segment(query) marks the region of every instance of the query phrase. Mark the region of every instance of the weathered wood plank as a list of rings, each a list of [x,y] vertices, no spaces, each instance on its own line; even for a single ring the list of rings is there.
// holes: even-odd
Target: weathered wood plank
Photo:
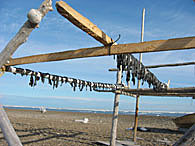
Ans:
[[[174,50],[195,49],[195,37],[186,37],[184,38],[180,38],[165,40],[158,40],[145,42],[137,43],[122,44],[116,45],[111,46],[110,51],[110,55],[127,53],[131,53],[152,52],[165,51]],[[107,46],[101,46],[103,47],[84,48],[76,50],[65,51],[61,52],[52,53],[36,55],[23,57],[19,58],[11,59],[9,64],[6,65],[16,65],[25,64],[36,63],[45,62],[56,61],[72,59],[80,58],[93,57],[101,56],[105,56],[109,55],[109,47]]]
[[[32,23],[35,17],[31,15],[32,16],[28,18],[30,19],[29,20],[26,21],[19,31],[15,36],[7,45],[0,54],[0,68],[6,63],[8,62],[11,56],[16,50],[18,47],[27,41],[28,37],[33,30],[37,27],[39,23]],[[41,15],[35,15],[40,18],[39,19],[41,22],[41,20],[48,12],[49,11],[53,10],[52,7],[52,1],[50,0],[45,0],[41,5],[39,9],[35,10],[34,8],[33,11],[34,12],[36,12]],[[31,19],[29,18],[33,18]]]
[[[129,92],[134,94],[143,93],[195,93],[195,87],[186,87],[182,88],[169,88],[165,90],[160,91],[156,91],[152,89],[144,88],[136,89],[132,89],[124,88],[126,89],[121,89],[122,91]]]
[[[172,146],[195,146],[195,123],[184,135],[184,136],[180,138],[178,142],[177,142]]]
[[[9,146],[22,146],[22,145],[19,138],[16,133],[10,122],[10,120],[9,120],[5,111],[3,108],[3,107],[0,103],[0,127],[5,138]]]
[[[105,45],[109,45],[107,44],[112,43],[112,39],[108,36],[94,24],[88,19],[79,13],[71,7],[66,3],[63,1],[59,1],[57,2],[56,3],[56,7],[59,13],[66,18],[72,23],[85,32],[94,38],[98,41]]]
[[[120,94],[129,96],[133,97],[137,97],[134,95],[138,94],[142,96],[162,96],[177,97],[191,97],[195,96],[195,92],[189,93],[184,93],[186,92],[182,93],[178,93],[176,92],[170,93],[160,93],[162,92],[158,93],[160,92],[153,93],[155,92],[149,93],[151,92],[146,93],[137,91],[138,92],[134,92],[134,94],[130,92],[125,91],[124,93],[124,91],[116,90],[95,90],[93,91],[100,92],[111,92]]]

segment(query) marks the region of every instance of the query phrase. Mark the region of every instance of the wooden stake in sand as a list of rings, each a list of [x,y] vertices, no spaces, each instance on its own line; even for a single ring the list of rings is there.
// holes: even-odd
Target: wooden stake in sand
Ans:
[[[5,111],[0,103],[0,127],[8,144],[10,146],[22,146],[22,145],[19,138],[18,137],[8,118]]]
[[[118,119],[119,103],[120,95],[119,93],[115,93],[114,105],[113,110],[112,125],[111,133],[110,146],[115,146],[116,144],[117,128]],[[120,66],[120,69],[117,73],[117,80],[116,84],[121,84],[122,67],[123,66]]]
[[[139,93],[136,98],[136,108],[135,115],[134,130],[134,136],[133,134],[134,143],[136,143],[137,128],[138,124],[138,118],[139,104]],[[142,18],[142,22],[141,37],[141,42],[143,42],[144,34],[144,26],[145,12],[145,8],[143,9]],[[139,60],[141,64],[142,61],[142,53],[140,53]],[[138,88],[139,90],[140,86],[141,81],[139,79],[138,82],[137,88]]]

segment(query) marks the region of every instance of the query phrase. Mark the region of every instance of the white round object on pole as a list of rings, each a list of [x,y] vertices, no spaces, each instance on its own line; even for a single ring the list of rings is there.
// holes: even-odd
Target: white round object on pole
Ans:
[[[39,24],[40,23],[42,18],[42,14],[37,10],[35,9],[31,9],[27,15],[28,18],[31,23],[35,24]]]

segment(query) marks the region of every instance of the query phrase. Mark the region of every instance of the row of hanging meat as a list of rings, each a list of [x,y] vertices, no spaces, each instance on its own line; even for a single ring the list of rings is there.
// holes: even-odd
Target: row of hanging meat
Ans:
[[[27,69],[18,68],[10,66],[6,66],[5,69],[6,72],[10,72],[14,74],[20,74],[23,76],[30,76],[30,80],[29,85],[32,87],[36,86],[39,80],[41,80],[43,84],[44,82],[45,84],[45,79],[47,79],[49,85],[53,86],[53,89],[58,87],[60,84],[61,86],[65,83],[69,83],[75,92],[77,86],[81,92],[85,87],[87,91],[88,87],[90,91],[94,90],[95,89],[110,89],[114,90],[119,89],[125,86],[121,85],[111,84],[107,83],[93,82],[81,80],[79,79],[71,78],[64,76],[53,75],[48,73],[37,72]]]
[[[137,80],[142,80],[142,86],[146,80],[147,84],[148,83],[150,89],[151,85],[153,85],[153,89],[156,90],[162,90],[167,88],[167,84],[163,83],[157,79],[157,77],[151,72],[141,63],[132,55],[130,54],[119,54],[121,55],[117,55],[117,67],[119,70],[121,65],[122,67],[122,71],[126,71],[126,80],[127,82],[130,81],[130,77],[134,85],[135,85],[135,78],[139,79]]]

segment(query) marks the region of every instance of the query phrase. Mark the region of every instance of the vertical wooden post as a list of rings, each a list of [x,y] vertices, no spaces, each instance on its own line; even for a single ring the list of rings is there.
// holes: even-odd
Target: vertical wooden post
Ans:
[[[139,104],[139,95],[137,95],[136,100],[136,105],[135,114],[134,129],[134,136],[133,134],[134,143],[136,143],[137,128],[138,124],[138,118]],[[142,18],[142,22],[141,37],[141,42],[143,42],[144,34],[144,26],[145,12],[145,8],[143,9]],[[139,58],[140,64],[142,61],[142,53],[140,53]],[[140,83],[141,83],[139,79],[138,82],[137,86],[138,90],[140,87]]]
[[[0,103],[0,127],[7,142],[9,146],[22,146],[22,145],[19,138],[18,137],[8,118],[5,111]]]
[[[117,130],[118,117],[119,105],[120,94],[119,93],[115,93],[114,105],[113,110],[112,124],[111,133],[110,146],[115,146],[116,142]],[[120,66],[120,68],[118,72],[117,73],[117,79],[116,83],[119,84],[121,84],[122,66]]]

